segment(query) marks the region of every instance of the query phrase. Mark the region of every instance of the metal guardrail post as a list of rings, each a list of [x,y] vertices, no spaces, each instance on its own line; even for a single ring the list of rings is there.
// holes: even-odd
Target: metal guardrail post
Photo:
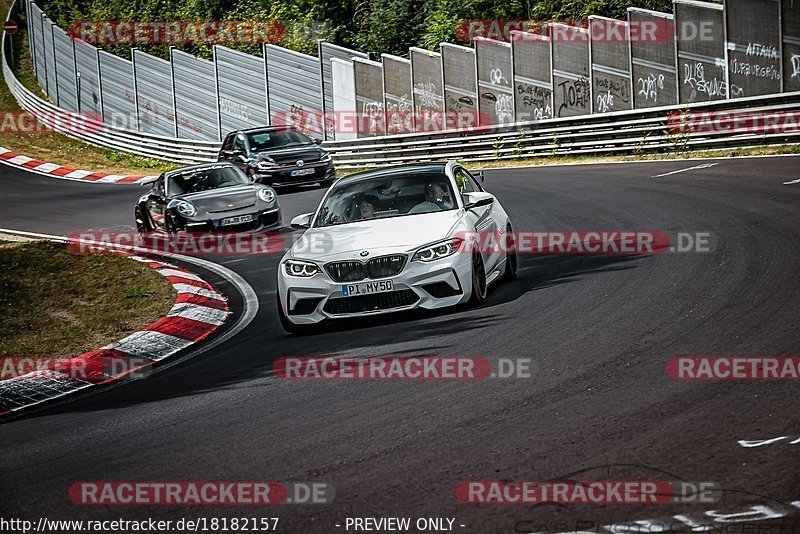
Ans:
[[[138,88],[136,70],[136,64],[135,53],[137,48],[132,46],[131,51],[132,72],[133,86],[133,91],[134,109],[136,125],[136,131],[141,132],[141,123],[139,113],[139,103]]]
[[[174,134],[175,138],[179,138],[178,131],[178,122],[177,105],[175,87],[175,77],[173,56],[173,52],[176,47],[171,45],[169,48],[171,83],[172,109],[173,114],[174,128]]]

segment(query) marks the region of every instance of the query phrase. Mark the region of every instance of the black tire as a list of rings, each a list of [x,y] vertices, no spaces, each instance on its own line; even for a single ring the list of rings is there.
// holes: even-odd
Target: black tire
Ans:
[[[168,235],[173,236],[176,234],[177,230],[176,226],[170,214],[166,213],[164,217],[164,225],[165,231]]]
[[[473,305],[479,305],[485,302],[487,294],[487,288],[485,268],[481,255],[476,251],[472,256],[472,274],[471,278],[472,282],[472,294],[469,302]]]
[[[517,274],[518,262],[515,239],[511,225],[509,224],[506,228],[506,260],[505,269],[502,278],[505,281],[511,281],[516,280],[518,276]]]
[[[137,232],[142,236],[146,233],[150,231],[149,225],[147,220],[141,208],[138,204],[135,209],[135,221]]]
[[[276,295],[277,312],[281,326],[286,333],[298,335],[308,332],[311,327],[306,325],[299,325],[292,323],[284,313],[282,307],[280,297]]]
[[[327,188],[331,186],[335,180],[335,178],[330,178],[332,179],[326,179],[319,182],[319,183],[322,187]]]
[[[137,205],[135,211],[136,229],[137,227],[138,241],[137,246],[149,249],[155,248],[154,243],[153,227],[147,216],[140,206]]]

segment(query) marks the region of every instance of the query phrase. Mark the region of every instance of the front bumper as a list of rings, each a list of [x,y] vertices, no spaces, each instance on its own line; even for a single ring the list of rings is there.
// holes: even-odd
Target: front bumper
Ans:
[[[392,293],[374,293],[363,296],[344,297],[342,287],[344,283],[334,281],[324,269],[312,277],[304,278],[287,275],[284,268],[285,257],[280,263],[278,273],[278,294],[284,315],[294,324],[305,325],[318,323],[327,319],[351,318],[385,314],[414,309],[435,309],[453,306],[468,300],[471,295],[471,264],[469,255],[457,254],[431,263],[409,262],[398,275],[380,279],[367,279],[352,283],[376,282],[382,280],[390,280],[394,283]]]
[[[268,170],[254,169],[254,177],[260,179],[261,183],[277,186],[294,185],[300,185],[312,183],[316,183],[329,180],[334,180],[336,176],[335,169],[332,161],[322,162],[307,163],[303,167],[293,166],[283,166],[273,169]],[[313,169],[314,173],[297,176],[292,176],[293,172],[306,170]]]

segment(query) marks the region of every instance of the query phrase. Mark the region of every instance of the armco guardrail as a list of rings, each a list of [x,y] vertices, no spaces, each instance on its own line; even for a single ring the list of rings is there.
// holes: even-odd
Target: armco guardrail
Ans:
[[[338,168],[346,169],[448,159],[476,162],[560,155],[598,155],[670,152],[799,142],[800,132],[762,133],[755,132],[732,135],[704,132],[684,133],[672,131],[681,113],[696,113],[700,111],[720,112],[746,109],[748,113],[774,113],[800,110],[800,92],[791,92],[765,97],[755,97],[625,111],[480,128],[470,131],[452,131],[421,133],[326,142],[322,145],[330,151]],[[40,117],[43,122],[57,131],[93,144],[156,159],[181,163],[194,163],[214,160],[221,144],[217,142],[171,138],[108,126],[100,122],[86,119],[90,127],[77,131],[65,126],[75,117],[75,112],[62,109],[33,94],[15,77],[7,62],[9,47],[8,35],[3,34],[2,61],[6,83],[22,108]]]
[[[551,119],[499,127],[476,129],[470,132],[458,131],[390,136],[325,143],[340,168],[370,167],[415,162],[455,159],[467,162],[493,161],[561,155],[609,155],[613,154],[678,153],[690,150],[729,148],[771,144],[794,143],[800,141],[800,128],[777,133],[750,132],[731,135],[722,130],[682,133],[678,128],[681,118],[695,116],[702,112],[719,113],[743,109],[749,114],[770,114],[800,110],[800,91],[767,97],[755,97],[704,103],[626,111],[564,119]]]

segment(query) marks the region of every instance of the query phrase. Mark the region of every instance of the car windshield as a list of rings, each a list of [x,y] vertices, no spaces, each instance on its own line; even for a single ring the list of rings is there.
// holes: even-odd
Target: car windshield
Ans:
[[[427,173],[412,173],[387,177],[375,177],[348,182],[335,186],[325,200],[315,221],[315,227],[322,227],[380,218],[389,218],[456,209],[453,192],[448,178],[442,173]]]
[[[249,184],[249,179],[235,167],[227,166],[218,166],[180,171],[168,175],[168,195],[179,195],[206,191],[231,186]]]
[[[256,152],[279,148],[311,144],[312,140],[300,132],[295,130],[277,130],[271,131],[255,132],[247,134],[250,148],[252,152]]]

